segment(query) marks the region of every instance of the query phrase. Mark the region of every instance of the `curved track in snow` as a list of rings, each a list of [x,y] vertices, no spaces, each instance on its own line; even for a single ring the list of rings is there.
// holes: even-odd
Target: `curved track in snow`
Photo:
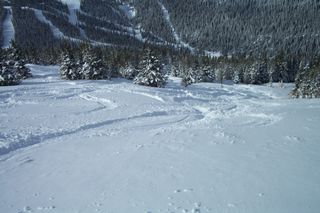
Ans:
[[[68,213],[73,212],[236,212],[244,213],[269,212],[315,212],[320,208],[319,203],[320,171],[318,166],[320,149],[319,142],[320,100],[290,100],[287,95],[292,86],[286,85],[284,89],[277,86],[224,85],[204,83],[192,85],[186,88],[180,86],[180,79],[170,78],[166,88],[151,88],[135,85],[128,81],[119,79],[95,81],[70,81],[60,80],[58,76],[58,67],[29,65],[35,78],[24,80],[21,85],[9,87],[0,87],[0,210],[7,213],[50,212]]]

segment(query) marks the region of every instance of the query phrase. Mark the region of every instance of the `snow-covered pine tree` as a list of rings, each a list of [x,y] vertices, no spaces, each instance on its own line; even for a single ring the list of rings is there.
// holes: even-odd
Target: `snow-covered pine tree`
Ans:
[[[132,64],[128,64],[124,67],[121,67],[119,70],[119,72],[121,76],[122,77],[129,80],[133,80],[136,76],[137,74],[137,70]]]
[[[250,84],[261,84],[269,82],[269,76],[266,62],[264,61],[260,62],[256,61],[252,66],[250,72],[251,75],[250,80]]]
[[[83,64],[81,73],[84,79],[90,80],[109,79],[111,78],[111,74],[102,60],[95,51],[91,49],[86,49],[83,58]]]
[[[188,69],[187,68],[183,74],[181,82],[181,85],[186,87],[191,84],[196,83],[196,70],[195,72],[194,68],[190,67]]]
[[[160,61],[152,52],[149,48],[147,49],[146,49],[145,53],[141,61],[139,66],[139,70],[137,75],[134,79],[134,83],[136,84],[153,87],[164,87],[167,81],[167,77],[164,72]]]
[[[275,58],[274,61],[274,70],[272,78],[275,82],[289,82],[289,76],[288,72],[289,72],[288,68],[288,64],[284,56],[284,54],[282,50]]]
[[[235,84],[239,84],[241,82],[240,75],[240,71],[237,69],[238,70],[234,71],[232,79]]]
[[[300,98],[320,98],[320,64],[315,65],[307,66],[306,66],[301,69],[300,70],[297,75],[295,81],[295,88],[292,93],[293,97]]]
[[[215,79],[215,73],[213,67],[206,65],[204,66],[203,66],[201,70],[202,70],[202,81],[205,82],[213,82]]]
[[[60,68],[60,75],[62,79],[73,80],[77,80],[82,79],[82,76],[80,72],[80,68],[75,59],[71,53],[64,53],[62,57]]]
[[[255,71],[254,65],[250,64],[251,63],[247,63],[244,65],[243,74],[243,83],[247,84],[251,84],[252,80],[252,76]]]
[[[12,47],[8,49],[5,50],[3,56],[4,57],[3,60],[10,61],[11,65],[13,60],[14,61],[14,65],[13,65],[17,72],[21,77],[22,79],[26,79],[32,77],[32,75],[30,69],[25,66],[26,63],[22,56],[23,55],[21,51],[15,43],[16,42],[12,42]]]
[[[15,61],[15,62],[14,66],[18,73],[21,77],[23,79],[31,78],[32,76],[30,69],[25,66],[25,62],[21,60],[19,61]]]
[[[0,86],[7,86],[20,84],[21,80],[21,77],[17,70],[14,66],[15,62],[13,61],[9,61],[5,62],[1,62],[0,65]]]
[[[179,77],[180,76],[180,72],[181,62],[179,61],[180,62],[173,63],[171,67],[171,76],[175,77]]]

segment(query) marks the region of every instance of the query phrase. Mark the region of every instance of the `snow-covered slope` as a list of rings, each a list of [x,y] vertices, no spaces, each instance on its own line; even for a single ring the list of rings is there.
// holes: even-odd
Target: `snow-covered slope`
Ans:
[[[14,25],[13,27],[12,18],[12,11],[11,7],[5,7],[6,11],[7,9],[7,14],[4,20],[3,25],[3,33],[2,38],[3,36],[3,41],[2,48],[9,48],[11,45],[11,41],[14,40],[15,34]]]
[[[62,2],[68,5],[68,6],[73,8],[74,9],[80,9],[80,0],[61,0],[61,2]]]
[[[319,133],[320,115],[320,100],[291,100],[287,95],[291,88],[288,84],[285,88],[261,86],[205,84],[198,84],[185,88],[179,86],[179,79],[171,78],[167,87],[160,89],[141,87],[124,80],[116,79],[112,81],[64,81],[57,78],[58,68],[30,65],[35,78],[24,81],[20,86],[0,87],[0,210],[7,213],[28,212],[57,212],[61,213],[80,212],[221,212],[253,213],[260,212],[286,213],[317,212],[320,208],[320,171],[319,167],[320,155]]]

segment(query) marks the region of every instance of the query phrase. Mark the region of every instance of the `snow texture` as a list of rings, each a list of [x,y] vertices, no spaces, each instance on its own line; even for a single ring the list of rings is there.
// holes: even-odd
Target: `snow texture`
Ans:
[[[4,20],[3,25],[3,41],[2,48],[5,49],[10,48],[11,46],[11,41],[14,40],[15,34],[14,25],[13,27],[12,18],[12,8],[10,7],[5,7],[6,11],[7,9],[7,14]]]
[[[181,79],[171,78],[166,88],[152,88],[135,85],[129,81],[119,79],[95,81],[67,81],[58,79],[58,66],[43,66],[29,65],[35,78],[24,80],[20,86],[0,87],[0,210],[5,213],[50,212],[68,213],[75,212],[214,212],[260,213],[275,212],[287,213],[318,212],[320,208],[320,171],[319,167],[320,155],[319,133],[320,115],[320,99],[304,100],[287,98],[292,86],[285,84],[283,88],[277,86],[226,85],[204,83],[191,85],[186,88],[180,86]]]

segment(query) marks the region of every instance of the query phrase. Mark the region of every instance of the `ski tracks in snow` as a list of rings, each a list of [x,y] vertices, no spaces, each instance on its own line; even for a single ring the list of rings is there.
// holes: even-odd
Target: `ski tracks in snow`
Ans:
[[[79,133],[86,135],[93,135],[118,134],[121,129],[127,132],[143,129],[147,131],[164,132],[177,130],[182,131],[192,128],[205,129],[209,126],[216,128],[216,133],[212,135],[218,141],[223,141],[230,144],[243,141],[225,129],[225,125],[242,126],[250,126],[254,127],[270,125],[281,120],[281,116],[260,109],[268,103],[272,105],[269,96],[258,94],[253,90],[248,93],[248,88],[244,86],[227,86],[221,87],[217,84],[200,84],[192,85],[187,88],[181,88],[177,79],[170,83],[167,88],[151,88],[143,87],[118,79],[113,82],[107,81],[78,81],[74,82],[59,80],[58,76],[58,67],[45,67],[30,65],[35,77],[25,81],[19,88],[11,87],[8,92],[4,88],[0,93],[0,107],[4,109],[17,109],[17,117],[13,116],[9,119],[7,110],[3,110],[0,116],[4,118],[2,126],[7,125],[6,130],[0,136],[0,154],[5,154],[18,149],[53,139]],[[43,105],[48,105],[42,114],[35,111]],[[40,120],[25,128],[29,119]],[[50,122],[42,118],[52,119],[55,124],[50,126]],[[28,113],[23,112],[28,108],[33,109]],[[274,107],[279,107],[276,103]],[[32,101],[28,100],[32,97]]]

